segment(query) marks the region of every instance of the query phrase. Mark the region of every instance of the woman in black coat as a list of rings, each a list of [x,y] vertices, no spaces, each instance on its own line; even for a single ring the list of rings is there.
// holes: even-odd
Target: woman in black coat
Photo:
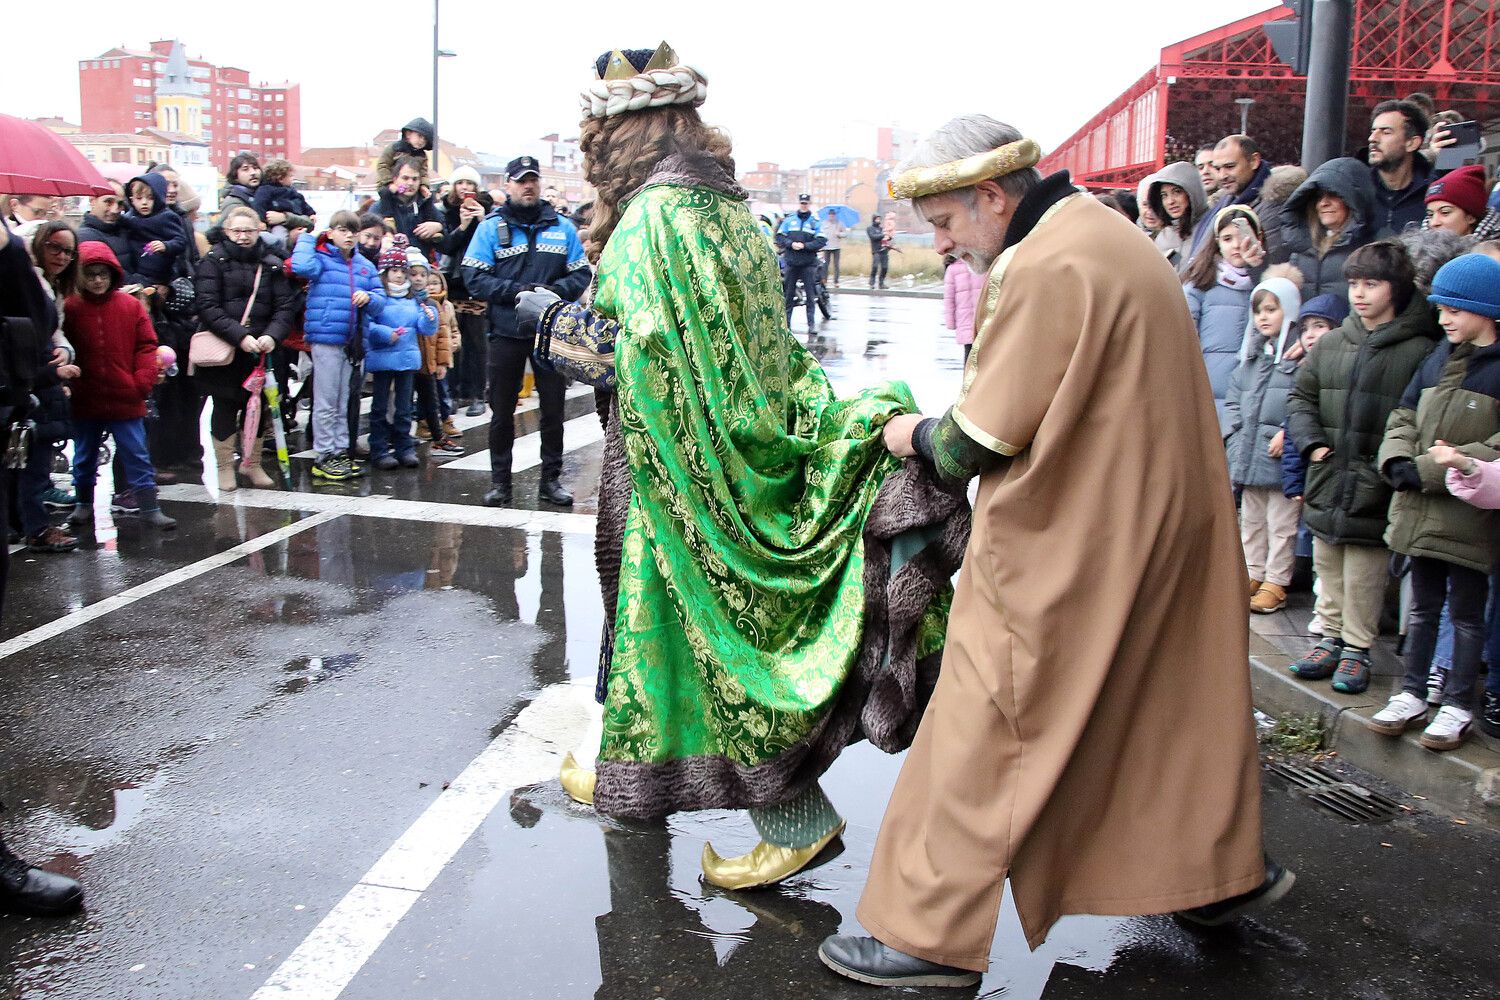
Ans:
[[[235,435],[240,429],[250,394],[242,383],[293,327],[297,296],[280,260],[260,239],[261,220],[252,208],[237,205],[223,214],[224,239],[200,261],[196,276],[197,306],[201,326],[234,348],[229,365],[197,368],[193,376],[205,393],[214,398],[210,426],[218,472],[218,484],[222,493],[236,489],[235,462]],[[260,425],[253,441],[241,441],[242,452],[251,462],[244,472],[251,485],[265,489],[275,484],[260,466],[262,439],[269,425],[267,412],[262,408]],[[254,300],[245,323],[246,307],[254,290]]]

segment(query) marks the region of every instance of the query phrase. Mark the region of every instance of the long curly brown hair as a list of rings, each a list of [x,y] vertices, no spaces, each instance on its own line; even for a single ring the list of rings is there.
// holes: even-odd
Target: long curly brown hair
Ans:
[[[585,178],[599,193],[586,247],[589,260],[595,264],[619,219],[620,206],[625,197],[645,183],[662,159],[675,153],[691,157],[709,155],[733,178],[735,171],[731,142],[726,132],[704,123],[694,107],[669,105],[603,118],[585,118],[580,125],[580,148],[585,158],[584,167]]]

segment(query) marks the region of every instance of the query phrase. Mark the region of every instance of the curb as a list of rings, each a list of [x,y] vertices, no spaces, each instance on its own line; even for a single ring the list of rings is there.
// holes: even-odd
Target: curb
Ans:
[[[1500,830],[1500,755],[1495,742],[1477,733],[1460,749],[1444,753],[1431,752],[1419,744],[1416,730],[1397,740],[1377,733],[1366,725],[1368,718],[1384,707],[1384,700],[1365,695],[1349,696],[1294,678],[1286,669],[1292,660],[1264,639],[1252,633],[1249,663],[1255,707],[1272,716],[1317,713],[1323,721],[1328,749],[1337,751],[1339,759],[1452,812]]]
[[[931,291],[916,289],[897,289],[889,288],[877,291],[866,288],[848,288],[839,286],[827,289],[831,295],[848,295],[878,297],[896,297],[942,299],[943,291]]]

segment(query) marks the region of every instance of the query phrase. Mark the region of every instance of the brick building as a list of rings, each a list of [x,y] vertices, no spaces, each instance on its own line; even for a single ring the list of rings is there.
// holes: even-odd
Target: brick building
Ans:
[[[252,83],[247,70],[217,66],[202,59],[189,59],[180,40],[159,40],[144,51],[119,47],[79,62],[82,131],[89,133],[132,134],[148,127],[197,136],[208,144],[209,162],[221,172],[237,152],[252,152],[263,160],[276,157],[296,159],[301,153],[300,88],[297,84]]]

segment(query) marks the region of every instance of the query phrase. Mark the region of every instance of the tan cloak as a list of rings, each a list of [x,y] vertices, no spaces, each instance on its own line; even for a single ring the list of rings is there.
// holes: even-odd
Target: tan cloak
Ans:
[[[970,438],[1014,460],[980,478],[973,532],[953,605],[941,677],[892,796],[857,916],[875,936],[895,948],[945,964],[984,970],[1007,875],[1030,946],[1040,945],[1058,916],[1073,913],[1128,915],[1173,911],[1248,891],[1263,881],[1259,776],[1247,664],[1246,581],[1226,463],[1206,372],[1178,278],[1144,234],[1090,197],[1074,194],[1051,207],[1028,236],[1002,254],[989,278],[956,419]]]

